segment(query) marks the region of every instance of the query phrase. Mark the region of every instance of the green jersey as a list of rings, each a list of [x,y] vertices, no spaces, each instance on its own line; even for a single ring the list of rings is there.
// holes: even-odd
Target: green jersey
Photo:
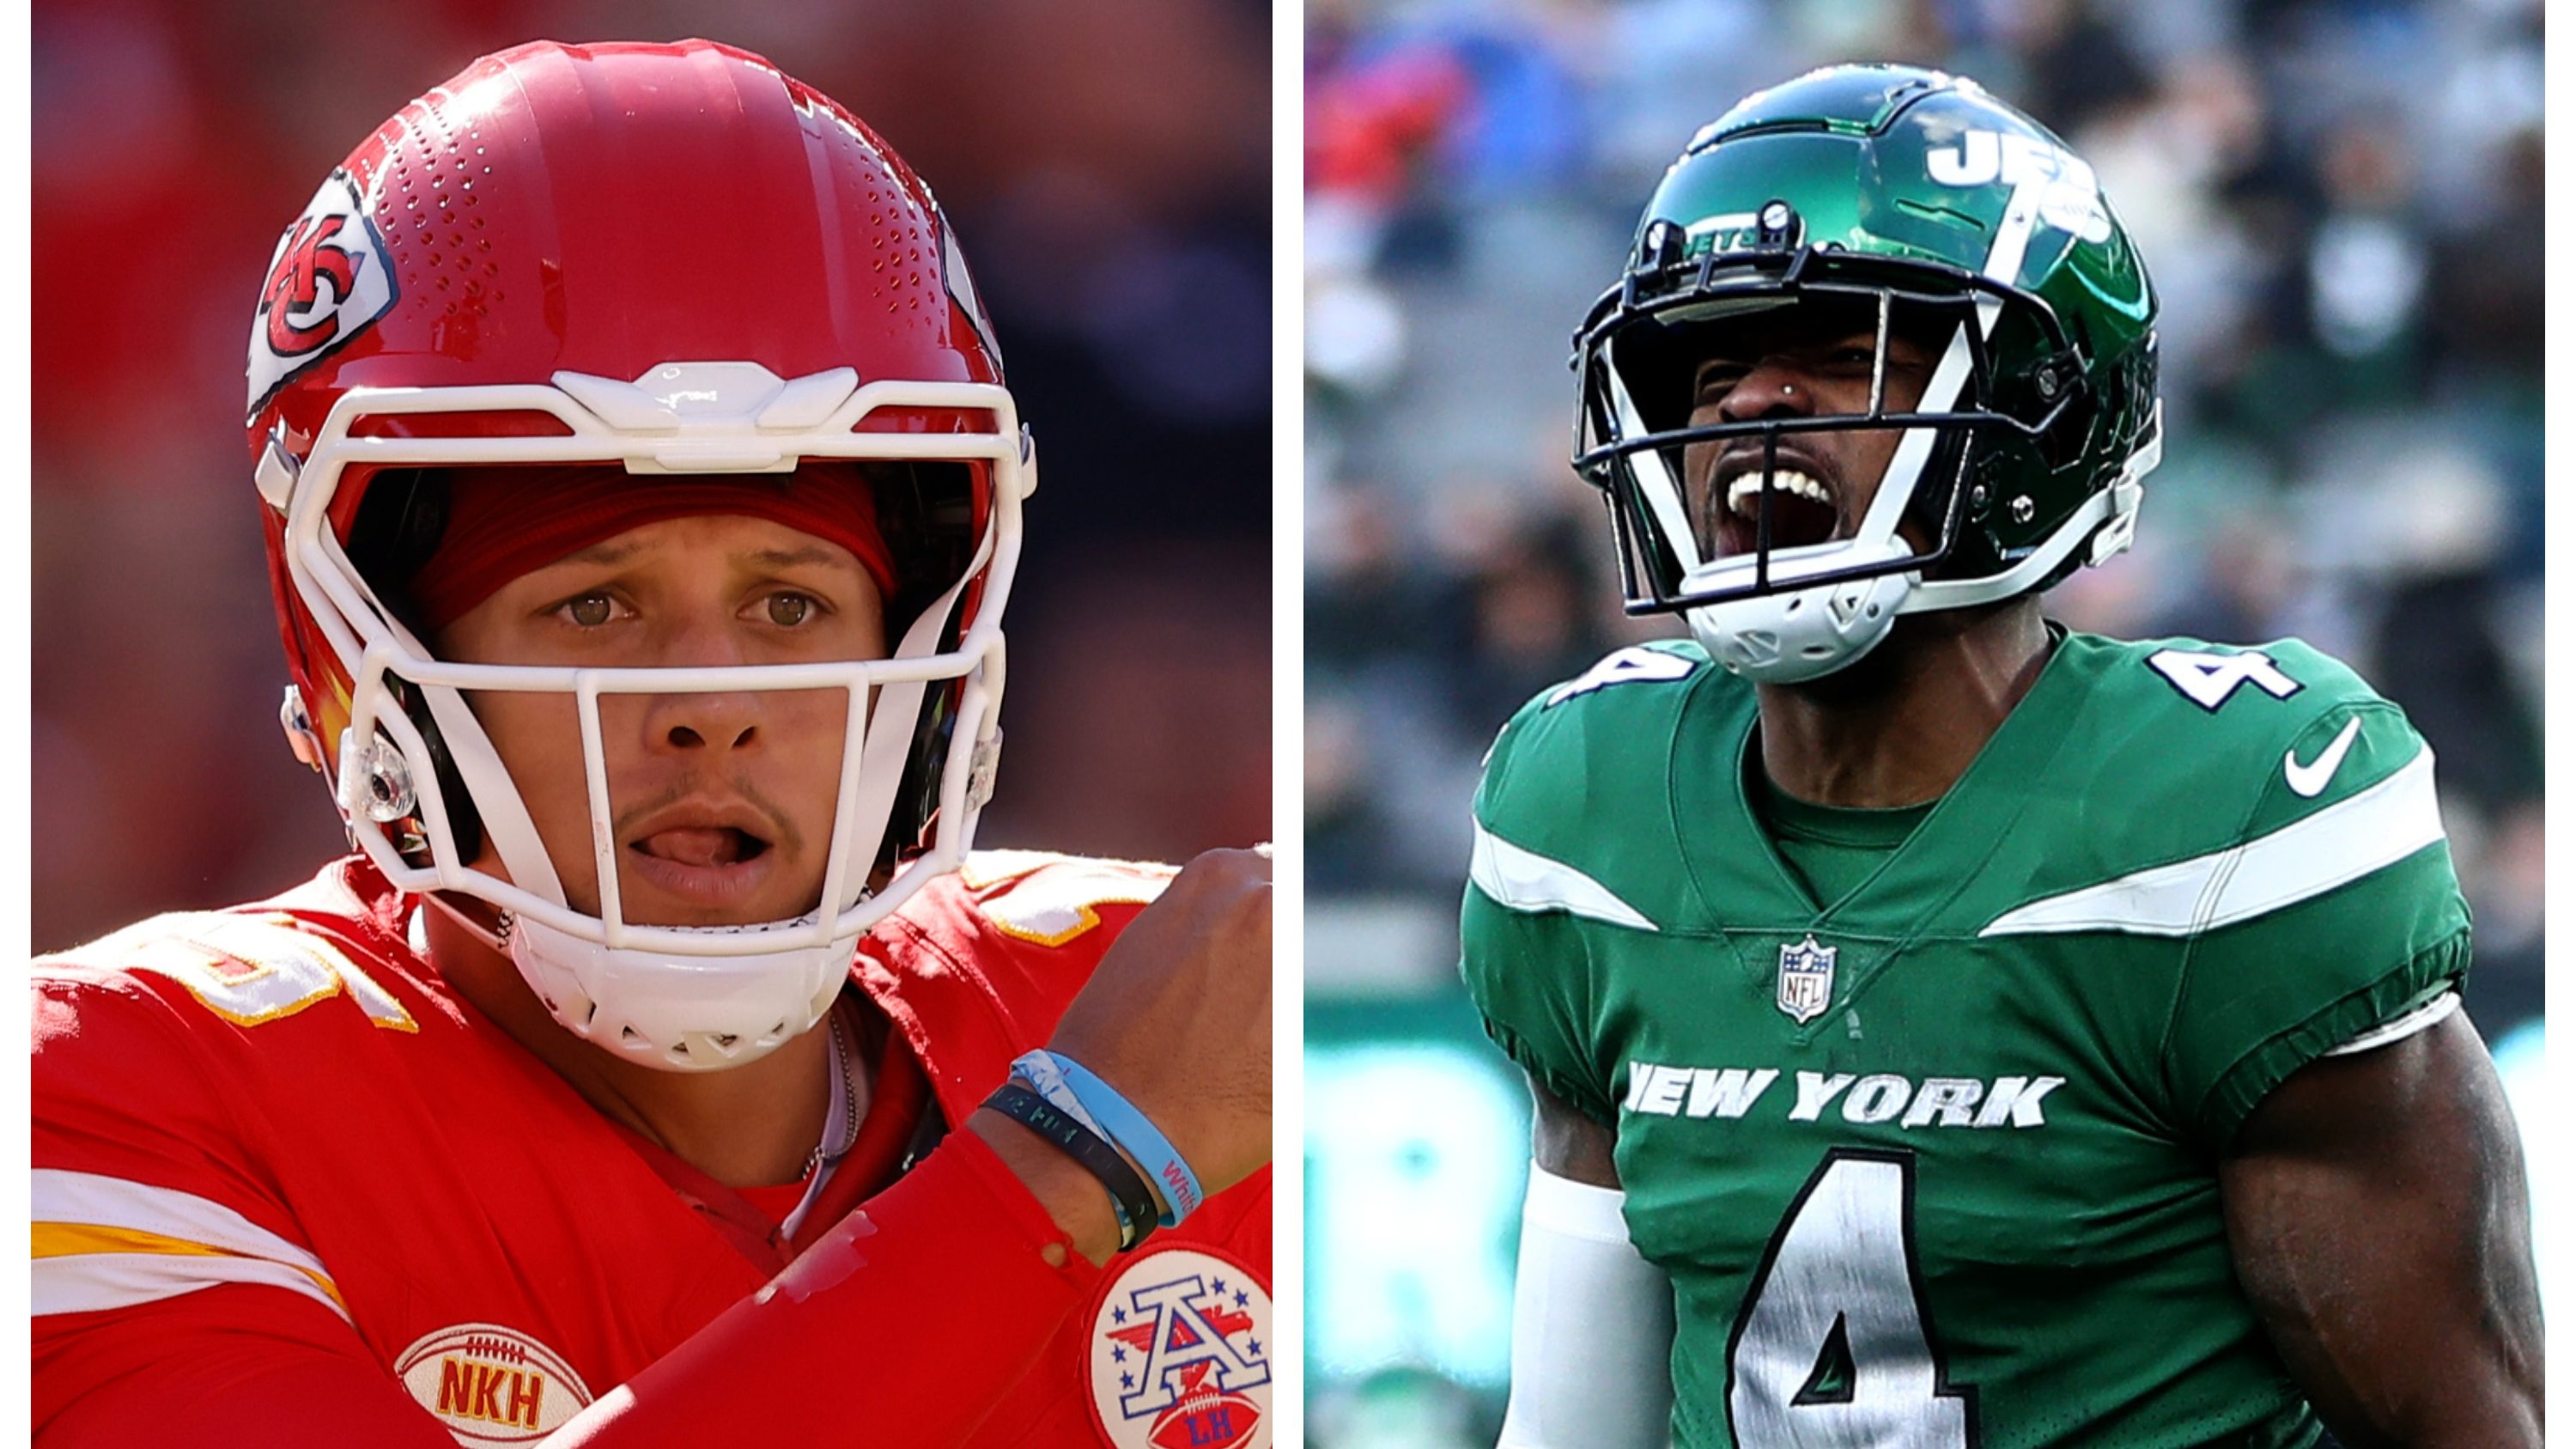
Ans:
[[[1494,1038],[1548,1091],[1613,1130],[1630,1236],[1675,1292],[1674,1439],[1684,1446],[2307,1446],[2321,1433],[2233,1278],[2213,1163],[2266,1093],[2311,1059],[2392,1035],[2443,1010],[2468,962],[2467,921],[2434,802],[2431,754],[2401,714],[2341,665],[2294,640],[2241,651],[2179,640],[2127,643],[2070,635],[1964,776],[1878,866],[1826,901],[1783,862],[1747,789],[1755,693],[1686,642],[1629,649],[1527,705],[1504,729],[1485,766],[1462,930],[1466,982]]]

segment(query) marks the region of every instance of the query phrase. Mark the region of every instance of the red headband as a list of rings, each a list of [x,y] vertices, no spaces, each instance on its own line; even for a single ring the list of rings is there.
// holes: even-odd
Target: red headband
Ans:
[[[890,602],[896,581],[892,555],[878,526],[871,488],[855,463],[807,461],[791,475],[692,475],[666,478],[632,475],[617,465],[515,466],[457,469],[451,474],[448,516],[438,547],[408,582],[408,592],[429,631],[442,630],[516,579],[606,539],[649,523],[700,515],[737,515],[773,520],[850,551]]]

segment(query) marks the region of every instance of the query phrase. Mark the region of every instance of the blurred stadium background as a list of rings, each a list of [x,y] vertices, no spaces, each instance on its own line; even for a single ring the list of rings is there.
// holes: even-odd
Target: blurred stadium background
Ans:
[[[344,846],[322,786],[289,756],[274,719],[284,681],[241,425],[245,329],[275,240],[331,167],[400,104],[487,52],[527,40],[707,35],[755,50],[852,106],[931,179],[972,257],[1045,464],[1010,629],[1015,649],[1003,783],[981,842],[1165,859],[1270,836],[1270,129],[1268,8],[1256,0],[999,0],[990,4],[477,0],[357,7],[317,0],[39,0],[33,15],[34,408],[33,679],[34,946],[60,948],[155,911],[252,899],[295,883]]]
[[[2095,166],[2160,284],[2168,444],[2134,553],[2053,593],[2050,612],[2083,629],[2249,643],[2296,634],[2350,661],[2407,709],[2441,755],[2446,824],[2479,927],[2469,1007],[2504,1068],[2529,1139],[2536,1199],[2548,1199],[2557,1163],[2535,1131],[2542,996],[2542,6],[2534,0],[1632,0],[1314,0],[1307,13],[1306,240],[1307,1319],[1309,1444],[1341,1449],[1490,1445],[1506,1379],[1512,1258],[1527,1154],[1525,1093],[1456,987],[1455,920],[1478,757],[1513,707],[1616,646],[1669,626],[1622,619],[1602,508],[1565,465],[1573,409],[1567,335],[1615,270],[1650,186],[1695,129],[1747,92],[1836,60],[1895,59],[1969,74],[2062,133]]]

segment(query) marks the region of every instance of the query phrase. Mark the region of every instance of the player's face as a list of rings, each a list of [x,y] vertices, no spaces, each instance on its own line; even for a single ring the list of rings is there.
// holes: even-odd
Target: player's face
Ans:
[[[1856,301],[1850,304],[1809,302],[1714,327],[1693,379],[1691,426],[1867,414],[1878,357],[1876,308]],[[1904,433],[1900,429],[1794,432],[1779,435],[1773,479],[1771,542],[1775,549],[1854,537]],[[1683,459],[1691,521],[1702,551],[1710,557],[1754,551],[1765,453],[1762,436],[1688,444]],[[1881,407],[1887,413],[1910,412],[1920,401],[1936,358],[1937,327],[1917,316],[1890,328]]]
[[[847,706],[845,690],[600,695],[599,710],[622,913],[632,923],[658,925],[748,924],[793,919],[818,904],[832,833]],[[769,519],[702,515],[642,525],[517,579],[443,631],[437,646],[442,657],[475,663],[600,667],[709,667],[877,659],[887,654],[882,598],[850,551]],[[597,915],[600,897],[576,704],[568,695],[492,691],[469,697],[527,806],[574,910]],[[487,848],[478,866],[501,874],[499,859]]]

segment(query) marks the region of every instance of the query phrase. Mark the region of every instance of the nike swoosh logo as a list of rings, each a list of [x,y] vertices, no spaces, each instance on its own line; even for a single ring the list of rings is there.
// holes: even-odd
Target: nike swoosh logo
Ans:
[[[2314,798],[2324,790],[2357,736],[2362,720],[2357,716],[2349,720],[2332,742],[2312,761],[2303,765],[2296,759],[2295,749],[2284,753],[2284,773],[2290,789],[2302,798]]]

